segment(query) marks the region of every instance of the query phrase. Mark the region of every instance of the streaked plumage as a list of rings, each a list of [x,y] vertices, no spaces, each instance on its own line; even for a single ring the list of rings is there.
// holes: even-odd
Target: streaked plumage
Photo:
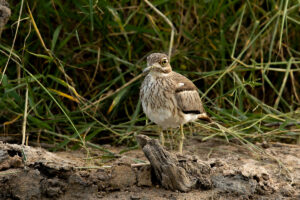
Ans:
[[[188,122],[197,120],[198,118],[210,121],[210,119],[207,115],[204,109],[196,86],[189,79],[182,75],[173,71],[169,63],[167,55],[160,53],[153,53],[147,57],[147,68],[143,71],[147,74],[143,82],[140,90],[140,94],[143,110],[148,118],[164,129],[178,127]]]

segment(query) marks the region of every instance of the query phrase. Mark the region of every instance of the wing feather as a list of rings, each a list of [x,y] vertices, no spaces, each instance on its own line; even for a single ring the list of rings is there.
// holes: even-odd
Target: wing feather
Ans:
[[[174,71],[173,77],[172,77],[175,82],[176,87],[175,90],[175,99],[176,97],[178,107],[182,110],[182,112],[187,114],[189,113],[198,114],[205,113],[197,88],[194,84],[194,83],[184,76],[175,72]]]

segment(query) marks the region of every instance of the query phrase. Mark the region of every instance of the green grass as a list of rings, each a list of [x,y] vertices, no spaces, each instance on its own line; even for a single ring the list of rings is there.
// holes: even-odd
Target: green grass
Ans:
[[[43,0],[11,1],[12,15],[0,38],[0,111],[1,135],[12,135],[19,134],[22,141],[22,128],[29,136],[29,140],[55,144],[54,150],[69,147],[74,148],[90,146],[111,153],[100,145],[105,143],[135,145],[134,134],[156,134],[153,125],[145,126],[145,116],[142,111],[138,97],[139,89],[142,79],[141,73],[145,63],[145,57],[151,52],[172,52],[171,63],[174,69],[192,79],[198,87],[207,111],[219,125],[204,125],[197,122],[190,126],[204,139],[215,137],[236,138],[245,143],[259,141],[278,141],[292,143],[300,143],[300,125],[289,125],[300,122],[300,36],[300,19],[299,14],[300,2],[295,0],[243,1],[178,1],[150,1],[163,14],[160,15],[144,1],[112,1],[79,0],[69,1],[53,0],[49,1]],[[172,29],[176,35],[172,41]],[[28,87],[28,98],[24,97]],[[27,119],[25,127],[23,115]],[[277,122],[279,126],[269,126]]]

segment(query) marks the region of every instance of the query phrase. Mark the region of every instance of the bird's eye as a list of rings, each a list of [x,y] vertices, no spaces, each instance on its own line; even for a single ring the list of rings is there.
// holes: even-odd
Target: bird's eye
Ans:
[[[168,59],[163,59],[161,62],[162,65],[166,65],[168,61],[166,60]]]

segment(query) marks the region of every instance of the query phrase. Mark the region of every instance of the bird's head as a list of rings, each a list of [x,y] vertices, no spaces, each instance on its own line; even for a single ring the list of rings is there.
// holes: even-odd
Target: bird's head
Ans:
[[[167,74],[171,72],[172,70],[171,66],[169,62],[169,59],[167,55],[162,53],[151,53],[147,58],[147,67],[142,71],[145,73],[150,73],[163,74]]]

